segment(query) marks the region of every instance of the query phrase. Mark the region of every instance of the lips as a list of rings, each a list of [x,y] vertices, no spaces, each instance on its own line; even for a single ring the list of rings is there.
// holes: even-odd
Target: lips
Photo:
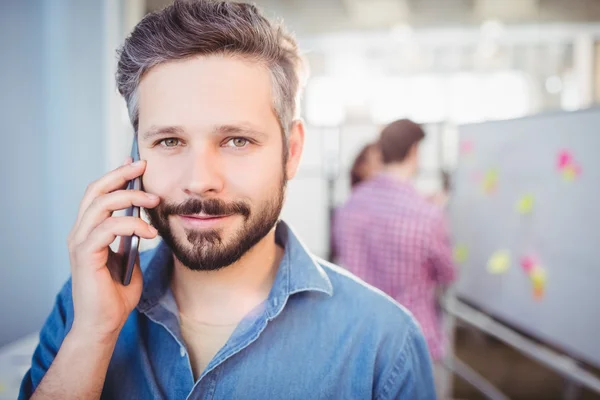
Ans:
[[[231,215],[214,215],[198,214],[195,214],[191,215],[180,215],[181,217],[186,218],[204,220],[223,218],[230,216]]]
[[[193,229],[216,227],[224,221],[234,215],[216,215],[196,214],[193,215],[178,215],[178,218],[182,221],[183,225]]]

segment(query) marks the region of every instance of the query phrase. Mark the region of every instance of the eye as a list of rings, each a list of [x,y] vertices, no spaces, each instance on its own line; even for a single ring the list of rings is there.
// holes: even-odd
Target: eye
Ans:
[[[242,148],[246,147],[249,143],[249,140],[241,137],[236,137],[231,139],[226,143],[226,147]]]
[[[175,147],[180,144],[180,140],[176,138],[165,138],[167,139],[163,139],[158,143],[165,147]]]

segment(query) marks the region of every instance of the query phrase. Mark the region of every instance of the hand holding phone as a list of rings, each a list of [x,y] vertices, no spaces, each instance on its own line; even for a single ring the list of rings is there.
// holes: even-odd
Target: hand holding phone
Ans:
[[[71,267],[74,310],[74,320],[70,335],[96,341],[113,341],[131,312],[138,303],[141,295],[143,283],[142,273],[137,263],[137,251],[140,238],[152,239],[157,236],[157,231],[138,216],[140,208],[154,208],[159,204],[160,198],[141,191],[141,178],[146,168],[146,161],[130,162],[129,161],[89,185],[82,200],[76,221],[68,239],[68,244]],[[126,238],[121,245],[124,252],[119,254],[112,251],[110,245],[118,237]],[[135,139],[132,150],[133,158],[138,159],[137,142]],[[127,209],[127,215],[123,216],[112,215],[114,211]]]

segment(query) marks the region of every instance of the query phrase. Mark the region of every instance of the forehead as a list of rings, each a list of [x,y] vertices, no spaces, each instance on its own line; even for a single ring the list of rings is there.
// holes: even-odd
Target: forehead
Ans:
[[[211,126],[247,121],[265,130],[278,129],[278,122],[273,109],[271,78],[268,68],[259,63],[229,56],[211,56],[207,57],[197,57],[160,64],[154,67],[143,76],[139,88],[139,132],[143,131],[154,125],[176,125],[191,129],[201,129]]]

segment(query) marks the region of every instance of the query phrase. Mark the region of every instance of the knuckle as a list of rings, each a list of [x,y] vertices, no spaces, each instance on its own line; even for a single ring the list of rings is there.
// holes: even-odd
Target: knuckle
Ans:
[[[97,186],[97,181],[95,181],[91,183],[86,187],[85,194],[88,195],[94,193]]]
[[[101,209],[106,202],[106,196],[97,196],[92,200],[90,204],[89,209],[95,209],[93,210],[100,209]]]
[[[114,217],[110,217],[106,219],[102,224],[104,228],[110,230],[114,229],[117,225],[118,223],[118,219]]]

